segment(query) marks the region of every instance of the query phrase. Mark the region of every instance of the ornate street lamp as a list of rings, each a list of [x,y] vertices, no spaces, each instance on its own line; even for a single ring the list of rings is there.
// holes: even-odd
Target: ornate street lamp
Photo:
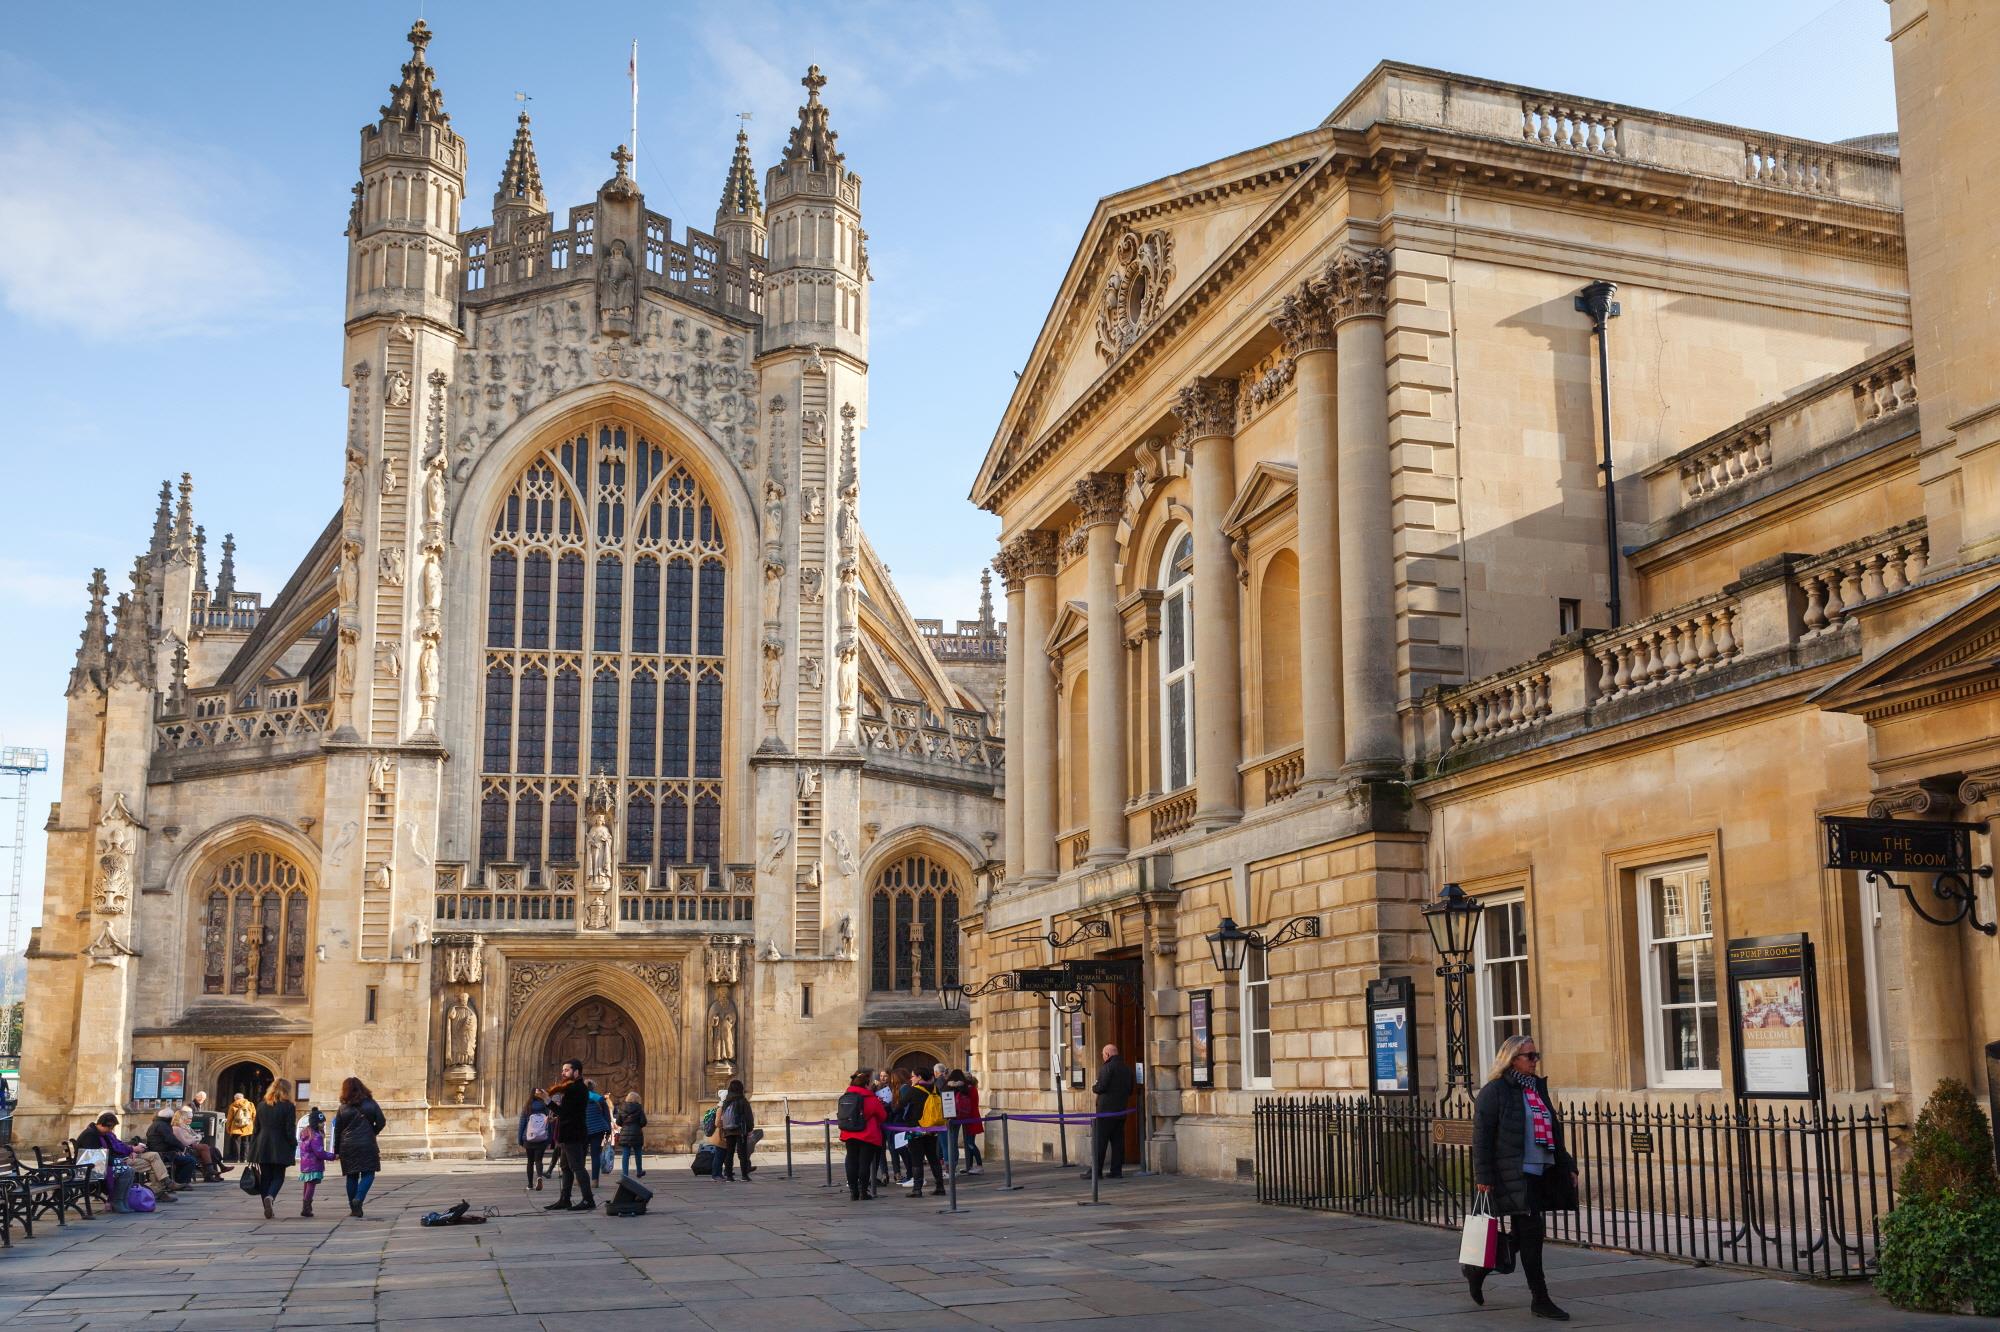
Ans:
[[[1267,938],[1257,929],[1246,930],[1238,926],[1232,917],[1224,916],[1217,932],[1206,936],[1214,968],[1227,976],[1241,971],[1251,949],[1266,952],[1304,938],[1321,938],[1321,922],[1317,916],[1298,917],[1288,922]]]
[[[961,1011],[965,997],[979,997],[987,994],[1015,990],[1015,978],[1012,972],[1001,973],[978,985],[969,988],[957,983],[941,986],[939,993],[942,1008],[948,1012]]]
[[[1483,909],[1476,900],[1466,895],[1457,883],[1447,883],[1442,887],[1436,900],[1420,909],[1443,963],[1435,973],[1444,980],[1447,1057],[1446,1087],[1462,1086],[1469,1092],[1473,1090],[1468,1045],[1469,1021],[1465,981],[1472,971],[1471,958]]]

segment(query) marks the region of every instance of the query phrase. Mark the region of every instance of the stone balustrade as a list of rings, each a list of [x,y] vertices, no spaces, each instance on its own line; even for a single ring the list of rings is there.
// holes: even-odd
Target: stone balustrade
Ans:
[[[1478,681],[1455,693],[1445,707],[1448,723],[1447,740],[1449,747],[1478,742],[1537,725],[1553,712],[1551,675],[1536,664]]]
[[[1090,847],[1090,829],[1086,826],[1058,834],[1058,865],[1063,868],[1079,868],[1087,864]]]
[[[309,685],[303,678],[269,683],[239,702],[228,689],[189,691],[177,715],[166,716],[154,725],[154,751],[159,756],[254,750],[259,754],[290,747],[315,748],[330,724],[330,704],[306,701]]]
[[[595,271],[595,203],[569,208],[567,228],[553,228],[554,214],[535,217],[517,225],[508,244],[497,244],[491,226],[461,232],[458,239],[464,259],[461,283],[467,304],[477,304],[491,297],[518,295],[592,277]],[[729,263],[719,239],[688,227],[685,242],[673,241],[671,219],[649,210],[645,213],[643,262],[637,269],[644,288],[666,292],[690,303],[740,317],[761,312],[766,264],[763,258],[751,255],[745,264]]]
[[[1648,706],[1638,700],[1658,692],[1672,704],[1689,696],[1674,686],[1723,689],[1749,677],[1731,668],[1747,666],[1754,677],[1791,665],[1828,661],[1859,649],[1857,640],[1836,638],[1858,608],[1910,586],[1924,576],[1929,559],[1925,521],[1917,519],[1814,556],[1784,555],[1760,561],[1725,589],[1613,631],[1591,631],[1567,636],[1534,660],[1461,686],[1432,690],[1418,714],[1420,749],[1435,756],[1537,732],[1573,734],[1601,721],[1597,709],[1613,706],[1604,719],[1623,719]],[[1703,686],[1705,677],[1719,677],[1719,683]]]
[[[1380,124],[1407,124],[1533,145],[1550,151],[1617,160],[1773,190],[1891,208],[1900,207],[1898,162],[1893,157],[1860,149],[1770,135],[1750,134],[1740,128],[1498,82],[1391,63],[1383,65],[1327,119],[1330,125],[1357,130]]]
[[[1655,521],[1670,521],[1679,509],[1730,492],[1761,493],[1750,484],[1781,468],[1848,442],[1863,450],[1885,430],[1915,433],[1917,426],[1913,409],[1917,401],[1915,366],[1910,344],[1905,343],[1819,381],[1640,472]]]
[[[1148,829],[1147,840],[1156,842],[1183,832],[1192,826],[1197,806],[1197,792],[1190,786],[1158,797],[1141,807],[1147,819]]]
[[[1732,597],[1721,594],[1652,617],[1590,643],[1590,651],[1598,666],[1596,698],[1613,699],[1705,673],[1736,658],[1743,649],[1734,625],[1741,610]]]
[[[654,866],[620,865],[604,925],[593,924],[578,888],[580,868],[572,864],[546,864],[537,878],[524,863],[490,863],[477,879],[463,863],[437,866],[433,916],[438,925],[476,927],[482,930],[573,931],[580,928],[630,934],[727,929],[754,921],[755,875],[751,866],[726,866],[719,884],[705,865],[673,866],[656,879]]]
[[[1809,638],[1837,631],[1860,606],[1919,581],[1928,567],[1928,540],[1924,520],[1917,520],[1839,548],[1798,569],[1795,578],[1804,596],[1802,635]]]
[[[949,710],[942,719],[918,700],[886,699],[884,716],[863,716],[857,721],[861,748],[870,761],[908,762],[997,783],[1004,775],[1004,739],[988,733],[984,714],[968,710]]]
[[[1262,791],[1263,803],[1268,806],[1284,801],[1297,793],[1303,776],[1304,766],[1303,746],[1295,746],[1285,752],[1256,761],[1250,768],[1257,778],[1257,785]]]

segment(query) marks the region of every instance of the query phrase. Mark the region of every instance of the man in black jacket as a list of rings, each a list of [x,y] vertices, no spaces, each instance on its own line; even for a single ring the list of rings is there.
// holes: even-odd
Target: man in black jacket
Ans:
[[[1098,1115],[1117,1114],[1128,1109],[1135,1087],[1134,1071],[1121,1059],[1116,1045],[1105,1045],[1099,1074],[1092,1089],[1096,1098],[1095,1108]],[[1093,1168],[1100,1178],[1121,1178],[1124,1160],[1125,1118],[1114,1119],[1100,1118],[1093,1122]],[[1110,1169],[1104,1169],[1107,1147],[1110,1155]]]
[[[562,1077],[549,1088],[549,1100],[554,1105],[555,1137],[562,1174],[562,1185],[558,1200],[545,1206],[545,1210],[594,1210],[595,1204],[589,1168],[587,1119],[588,1095],[580,1062],[573,1059],[562,1064]],[[572,1204],[571,1193],[573,1183],[580,1185],[581,1200]]]

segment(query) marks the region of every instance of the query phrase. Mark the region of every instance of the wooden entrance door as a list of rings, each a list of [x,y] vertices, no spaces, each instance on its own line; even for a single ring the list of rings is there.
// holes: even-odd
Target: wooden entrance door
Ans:
[[[561,1064],[570,1058],[582,1062],[586,1078],[595,1082],[598,1092],[614,1103],[635,1090],[644,1098],[644,1047],[634,1022],[617,1004],[602,998],[591,998],[578,1002],[553,1024],[537,1079],[543,1085],[559,1077]]]

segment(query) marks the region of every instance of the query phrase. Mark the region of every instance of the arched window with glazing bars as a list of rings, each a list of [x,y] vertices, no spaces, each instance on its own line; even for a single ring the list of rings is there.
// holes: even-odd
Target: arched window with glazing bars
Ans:
[[[310,897],[304,873],[280,851],[258,849],[243,851],[219,863],[196,884],[202,934],[202,993],[211,995],[304,996],[307,992],[306,952],[312,934]]]
[[[963,891],[955,873],[939,859],[923,854],[911,854],[890,863],[880,871],[871,898],[871,989],[880,992],[934,990],[959,983],[959,914]]]
[[[601,774],[615,784],[625,862],[654,866],[656,883],[665,881],[669,867],[704,864],[719,874],[722,846],[722,784],[727,556],[721,525],[694,475],[683,462],[629,423],[608,419],[567,433],[525,462],[495,514],[489,551],[479,838],[479,861],[522,863],[527,883],[542,882],[546,866],[576,863],[589,784]]]

